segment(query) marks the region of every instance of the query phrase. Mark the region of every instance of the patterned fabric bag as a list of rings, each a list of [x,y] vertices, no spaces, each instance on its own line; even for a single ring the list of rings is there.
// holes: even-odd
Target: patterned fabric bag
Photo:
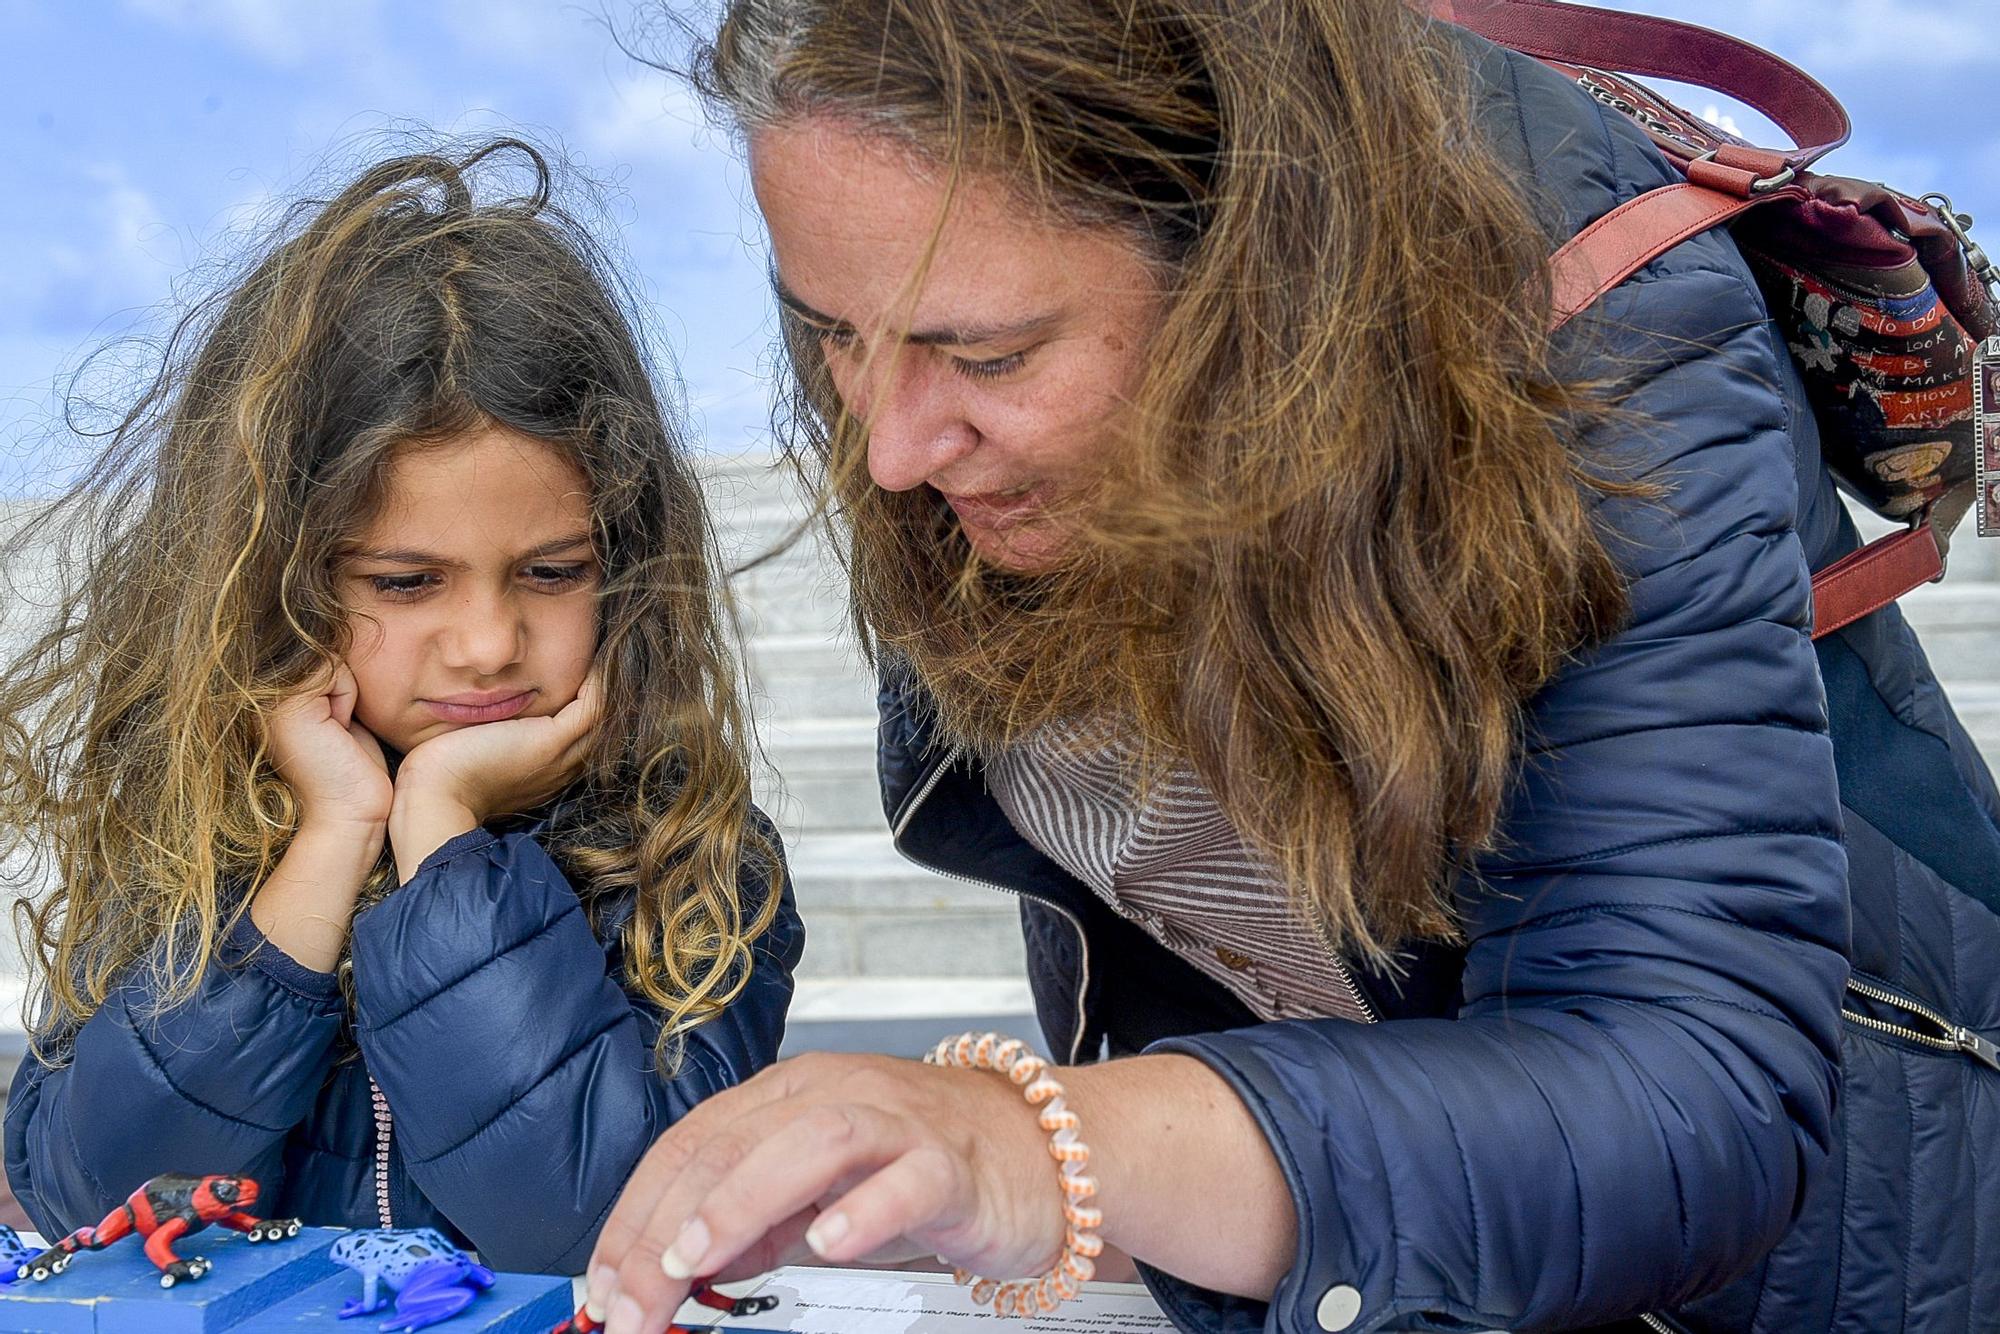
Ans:
[[[1548,0],[1431,0],[1431,12],[1549,64],[1607,106],[1637,122],[1688,179],[1628,202],[1563,246],[1553,258],[1558,327],[1660,253],[1713,226],[1729,224],[1788,340],[1820,425],[1825,461],[1842,487],[1872,511],[1909,525],[1815,575],[1815,637],[1831,632],[1941,574],[1949,534],[1970,507],[1980,536],[2000,536],[2000,272],[1970,237],[1971,220],[1939,193],[1914,198],[1883,185],[1813,173],[1808,167],[1848,138],[1849,121],[1838,101],[1809,75],[1752,45],[1693,25]],[[1687,112],[1626,74],[1641,74],[1711,87],[1762,111],[1800,146],[1784,151],[1756,147]]]

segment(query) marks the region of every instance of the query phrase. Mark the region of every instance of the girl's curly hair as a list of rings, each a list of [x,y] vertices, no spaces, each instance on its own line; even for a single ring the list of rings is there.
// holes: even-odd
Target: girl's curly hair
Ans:
[[[270,762],[265,721],[272,707],[346,653],[346,616],[333,579],[339,546],[367,524],[396,450],[496,424],[556,447],[589,482],[595,552],[606,573],[598,610],[606,706],[583,777],[554,811],[545,839],[589,908],[630,893],[637,907],[620,928],[627,986],[665,1012],[660,1050],[733,998],[779,902],[776,838],[750,807],[749,739],[715,544],[689,454],[637,335],[636,303],[591,233],[552,199],[558,175],[533,146],[504,138],[467,149],[416,152],[371,166],[329,199],[300,202],[225,288],[188,309],[166,338],[151,382],[112,427],[100,456],[73,487],[8,537],[6,558],[60,572],[51,621],[0,672],[0,841],[31,961],[38,1047],[86,1020],[135,965],[155,969],[164,1004],[188,996],[297,829],[298,805]],[[475,184],[520,182],[492,203],[475,201]],[[370,889],[394,883],[386,850]]]

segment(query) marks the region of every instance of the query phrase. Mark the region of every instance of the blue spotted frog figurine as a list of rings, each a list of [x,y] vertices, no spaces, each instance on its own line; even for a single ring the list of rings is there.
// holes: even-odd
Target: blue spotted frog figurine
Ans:
[[[7,1284],[24,1275],[30,1261],[43,1253],[41,1249],[28,1245],[11,1226],[0,1225],[0,1284]],[[68,1257],[64,1256],[61,1264],[52,1267],[59,1269],[66,1266]]]
[[[362,1274],[363,1297],[347,1302],[339,1313],[342,1319],[372,1313],[384,1306],[381,1284],[396,1293],[394,1317],[379,1327],[386,1331],[415,1331],[457,1315],[496,1280],[493,1271],[471,1259],[432,1228],[404,1230],[365,1230],[349,1233],[335,1242],[329,1255],[337,1263]]]

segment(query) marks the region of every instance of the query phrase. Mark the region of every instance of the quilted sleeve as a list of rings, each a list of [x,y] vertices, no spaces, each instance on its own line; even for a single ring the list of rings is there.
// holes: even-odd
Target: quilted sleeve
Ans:
[[[1665,501],[1607,501],[1603,523],[1632,579],[1630,624],[1564,673],[1532,703],[1523,771],[1483,884],[1462,899],[1469,945],[1458,1017],[1381,1023],[1291,1022],[1158,1044],[1202,1059],[1232,1082],[1268,1135],[1296,1200],[1299,1240],[1295,1264],[1267,1309],[1150,1275],[1180,1325],[1195,1330],[1570,1328],[1645,1313],[1715,1289],[1747,1268],[1782,1235],[1830,1142],[1848,923],[1837,789],[1821,685],[1809,639],[1809,575],[1793,526],[1798,491],[1782,349],[1733,246],[1713,235],[1683,247],[1610,295],[1593,332],[1637,384],[1628,419],[1593,442],[1598,454],[1664,486]]]
[[[165,1172],[242,1172],[258,1180],[265,1199],[281,1198],[284,1142],[315,1104],[342,1020],[335,976],[307,970],[264,940],[245,916],[225,943],[219,965],[208,968],[194,996],[164,1011],[143,967],[62,1046],[65,1060],[53,1068],[28,1054],[15,1074],[6,1115],[5,1146],[8,1181],[37,1227],[50,1238],[99,1221],[144,1181]]]

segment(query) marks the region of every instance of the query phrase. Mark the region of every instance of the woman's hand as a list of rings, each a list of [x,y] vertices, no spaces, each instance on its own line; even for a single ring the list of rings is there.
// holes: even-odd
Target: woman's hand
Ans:
[[[607,1334],[657,1334],[683,1302],[695,1276],[744,1277],[788,1263],[880,1264],[935,1254],[984,1276],[1038,1277],[1059,1258],[1065,1232],[1058,1172],[1033,1109],[1010,1082],[991,1073],[944,1068],[881,1056],[812,1054],[782,1062],[698,1105],[659,1139],[638,1166],[600,1236],[589,1270],[591,1306],[611,1320]]]
[[[315,680],[272,711],[267,726],[272,763],[300,804],[300,829],[373,831],[374,845],[368,859],[372,862],[392,809],[394,790],[378,739],[354,718],[357,690],[355,678],[344,662],[336,664],[330,679]]]
[[[662,1136],[642,1159],[601,1233],[587,1274],[593,1311],[612,1320],[606,1334],[659,1334],[697,1277],[742,1278],[791,1262],[882,1265],[933,1254],[987,1278],[1038,1278],[1058,1259],[1065,1234],[1058,1171],[1034,1110],[1011,1082],[990,1072],[937,1067],[879,1056],[812,1054],[785,1061],[699,1104]],[[1220,1074],[1190,1055],[1154,1054],[1059,1069],[1067,1104],[1079,1113],[1105,1215],[1102,1236],[1114,1266],[1135,1255],[1194,1284],[1267,1301],[1297,1257],[1297,1208],[1278,1161],[1254,1116]]]
[[[601,671],[593,665],[575,699],[552,716],[516,718],[458,728],[417,744],[404,758],[397,775],[388,827],[401,881],[407,881],[430,853],[454,836],[472,830],[495,815],[531,809],[559,793],[581,771],[602,706]]]

